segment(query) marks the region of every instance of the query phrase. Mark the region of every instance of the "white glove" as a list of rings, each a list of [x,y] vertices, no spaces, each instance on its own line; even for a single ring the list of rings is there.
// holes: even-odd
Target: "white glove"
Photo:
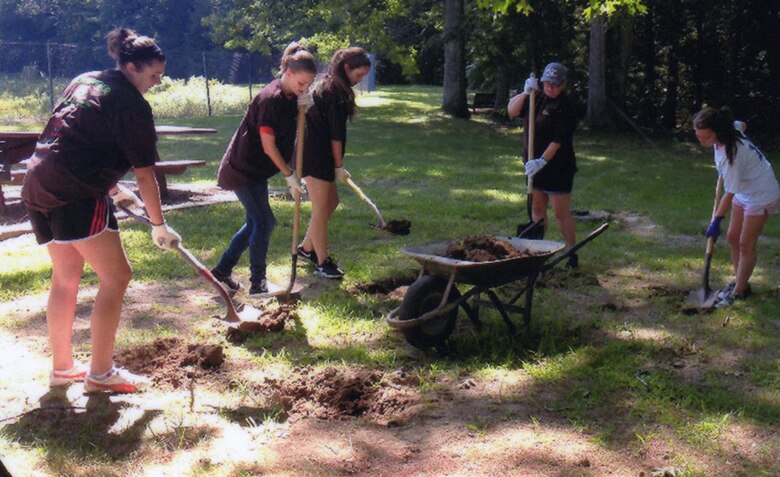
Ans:
[[[296,192],[302,196],[305,192],[301,182],[298,178],[294,171],[288,176],[284,176],[287,183],[290,194],[294,197]]]
[[[527,177],[532,177],[547,164],[547,161],[542,157],[528,161],[525,165],[525,172]]]
[[[163,250],[175,250],[177,244],[181,242],[181,236],[165,223],[158,225],[152,225],[152,236],[154,244],[159,248]]]
[[[123,185],[116,184],[117,192],[110,196],[115,206],[121,205],[134,213],[143,213],[144,204],[133,192]]]
[[[538,82],[537,78],[533,75],[531,75],[525,82],[523,91],[526,93],[532,93],[532,91],[538,91],[539,87],[538,86]]]
[[[346,182],[351,176],[349,172],[342,166],[343,167],[339,167],[335,168],[335,177],[337,181]]]
[[[312,92],[307,91],[297,96],[297,106],[305,106],[307,111],[314,103]]]

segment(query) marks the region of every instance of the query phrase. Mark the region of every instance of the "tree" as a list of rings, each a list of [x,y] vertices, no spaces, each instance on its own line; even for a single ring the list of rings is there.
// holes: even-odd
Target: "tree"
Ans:
[[[444,73],[442,107],[445,113],[461,118],[469,118],[466,90],[465,57],[465,48],[461,21],[463,17],[464,0],[444,0],[444,35],[445,39],[444,50]]]

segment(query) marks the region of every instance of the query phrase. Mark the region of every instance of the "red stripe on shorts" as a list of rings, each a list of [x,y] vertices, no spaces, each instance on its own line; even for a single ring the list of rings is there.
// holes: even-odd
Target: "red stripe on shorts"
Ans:
[[[106,224],[106,203],[105,198],[101,198],[97,199],[93,215],[92,223],[89,234],[90,236],[102,231]]]

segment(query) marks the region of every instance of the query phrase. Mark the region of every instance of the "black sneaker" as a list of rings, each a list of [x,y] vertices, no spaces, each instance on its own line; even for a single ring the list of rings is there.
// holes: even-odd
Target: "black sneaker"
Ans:
[[[315,275],[331,279],[339,279],[343,278],[344,274],[333,261],[331,257],[327,257],[323,263],[316,266],[314,273]]]
[[[315,251],[313,250],[308,252],[303,249],[303,244],[297,245],[297,255],[302,258],[306,259],[316,266],[318,265],[318,259]]]
[[[252,282],[250,288],[249,292],[249,296],[260,295],[268,293],[268,284],[266,279],[263,279],[258,282]]]
[[[579,264],[578,255],[576,253],[569,255],[569,256],[564,266],[565,268],[570,269],[577,269]]]
[[[241,289],[241,284],[232,279],[231,275],[226,275],[219,273],[216,269],[212,269],[211,273],[216,279],[227,287],[229,291],[233,292],[237,292]]]

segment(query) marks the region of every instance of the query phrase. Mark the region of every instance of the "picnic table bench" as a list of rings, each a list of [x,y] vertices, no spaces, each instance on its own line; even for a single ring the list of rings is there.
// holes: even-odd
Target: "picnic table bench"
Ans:
[[[2,190],[2,185],[22,185],[26,173],[25,160],[33,154],[39,133],[35,131],[12,131],[8,132],[0,132],[0,215],[5,214],[6,210],[5,197]],[[194,160],[184,159],[180,160],[161,161],[154,165],[155,173],[160,189],[161,198],[169,197],[169,191],[166,175],[182,175],[188,168],[206,165],[206,160]],[[159,135],[211,134],[216,133],[216,129],[210,128],[199,128],[180,126],[159,125],[155,129]]]
[[[471,102],[468,107],[475,113],[478,108],[488,108],[493,109],[495,106],[496,95],[493,93],[488,93],[478,92],[474,94]]]

